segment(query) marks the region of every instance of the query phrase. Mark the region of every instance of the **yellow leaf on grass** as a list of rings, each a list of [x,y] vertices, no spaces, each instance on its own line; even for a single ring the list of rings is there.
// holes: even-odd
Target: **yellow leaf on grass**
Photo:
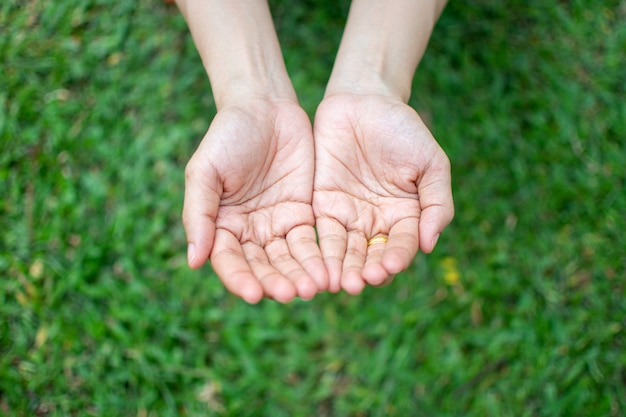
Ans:
[[[451,257],[447,257],[442,260],[441,264],[443,268],[444,272],[444,280],[447,285],[454,286],[459,284],[460,280],[460,273],[457,266],[457,262],[455,258]]]
[[[43,262],[41,259],[37,259],[31,264],[29,268],[29,272],[32,277],[36,279],[40,278],[43,274],[44,268]]]
[[[49,331],[49,330],[48,326],[44,325],[42,325],[38,330],[35,337],[35,347],[39,348],[40,347],[45,343],[48,337]]]
[[[23,292],[19,291],[15,294],[16,299],[21,306],[26,307],[29,305],[29,300],[28,298]]]

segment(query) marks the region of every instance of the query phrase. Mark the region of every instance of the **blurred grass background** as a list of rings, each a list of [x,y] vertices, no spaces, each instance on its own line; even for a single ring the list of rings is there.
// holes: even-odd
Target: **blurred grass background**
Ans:
[[[625,256],[626,104],[626,1],[496,2],[451,2],[442,16],[416,77],[411,104],[421,113],[452,160],[457,215],[432,256],[418,256],[411,270],[397,277],[392,286],[367,290],[359,297],[323,294],[308,303],[246,305],[226,292],[209,267],[191,272],[185,266],[185,240],[180,220],[185,165],[215,113],[209,86],[185,24],[175,7],[158,1],[115,2],[110,0],[48,2],[7,0],[0,5],[0,348],[0,415],[14,416],[626,416]],[[312,115],[322,95],[349,7],[349,2],[272,0],[271,5],[287,64],[303,106]]]

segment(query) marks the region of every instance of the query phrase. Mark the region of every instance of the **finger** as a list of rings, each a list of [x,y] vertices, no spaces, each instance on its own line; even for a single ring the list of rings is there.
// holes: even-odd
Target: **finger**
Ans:
[[[361,276],[362,271],[365,264],[367,241],[361,232],[352,231],[348,233],[346,254],[343,263],[343,269],[341,279],[341,287],[350,294],[357,295],[362,291],[365,286],[365,282]]]
[[[306,300],[313,298],[318,291],[317,285],[298,262],[294,258],[291,253],[288,245],[286,239],[276,239],[265,246],[265,251],[271,264],[276,270],[289,279],[295,288],[297,296]]]
[[[311,226],[299,226],[291,230],[287,235],[287,242],[290,252],[317,285],[317,292],[322,292],[328,290],[329,283],[329,279],[322,255],[316,239],[315,229]]]
[[[205,264],[211,252],[215,235],[215,224],[221,196],[221,189],[217,175],[210,167],[197,165],[193,156],[185,169],[185,187],[182,219],[188,243],[188,263],[190,267],[196,269]]]
[[[371,286],[376,287],[378,288],[386,286],[392,283],[395,277],[395,275],[388,275],[380,284]]]
[[[386,247],[386,242],[381,241],[370,244],[368,241],[366,260],[361,276],[369,285],[376,286],[381,286],[389,276],[389,274],[382,264],[383,255]]]
[[[454,207],[451,186],[450,163],[446,156],[440,163],[436,164],[437,168],[432,168],[426,172],[418,185],[418,191],[421,209],[421,213],[419,225],[420,239],[420,249],[425,253],[430,253],[434,248],[440,235],[448,224],[451,222],[454,216]]]
[[[266,296],[282,303],[286,303],[292,301],[297,294],[296,287],[281,273],[271,264],[265,251],[262,247],[254,243],[249,242],[242,245],[242,248],[248,263],[254,275],[262,287]]]
[[[411,264],[419,248],[419,219],[416,215],[415,217],[408,217],[399,221],[391,227],[381,263],[388,275],[394,275],[408,268]]]
[[[215,241],[211,257],[212,268],[220,278],[227,289],[232,293],[240,297],[250,304],[258,303],[263,297],[264,293],[264,289],[254,275],[247,261],[240,243],[237,238],[229,232],[222,229],[217,229],[215,236]]]
[[[318,217],[316,222],[319,238],[319,246],[326,268],[329,282],[328,286],[328,290],[333,293],[341,291],[341,278],[343,266],[343,261],[346,254],[347,242],[347,233],[343,225],[333,219],[326,217]]]

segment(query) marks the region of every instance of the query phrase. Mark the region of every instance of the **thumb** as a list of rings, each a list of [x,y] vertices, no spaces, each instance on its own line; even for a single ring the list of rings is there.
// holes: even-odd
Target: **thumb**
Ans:
[[[419,231],[420,249],[425,253],[431,253],[435,246],[440,235],[448,224],[451,222],[454,216],[454,208],[451,185],[450,162],[444,154],[444,159],[435,163],[425,172],[418,185],[418,192],[421,209],[421,214],[419,224]]]
[[[215,234],[215,224],[222,192],[222,188],[219,182],[218,175],[205,160],[201,166],[196,161],[196,154],[189,162],[185,170],[185,187],[182,219],[188,243],[188,263],[191,268],[196,269],[204,265],[208,259],[213,246]]]

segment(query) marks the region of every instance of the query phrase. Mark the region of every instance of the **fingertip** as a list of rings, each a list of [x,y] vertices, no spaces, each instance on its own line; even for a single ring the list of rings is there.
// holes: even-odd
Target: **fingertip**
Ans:
[[[185,229],[185,233],[187,237],[187,261],[190,268],[197,269],[201,267],[207,262],[210,253],[214,245],[216,234],[215,225],[213,221],[207,218],[199,217],[191,220],[188,215],[184,213],[183,220],[183,224]]]
[[[292,301],[297,295],[296,289],[292,287],[287,289],[287,286],[283,286],[283,288],[277,288],[272,297],[276,301],[282,303],[288,303]]]
[[[341,281],[341,286],[348,294],[353,295],[358,295],[362,292],[365,287],[365,282],[358,273],[354,272],[349,272],[343,275]]]
[[[324,273],[317,276],[313,277],[314,280],[317,285],[317,293],[321,293],[327,291],[328,291],[330,282],[329,277],[327,273]]]
[[[422,252],[429,254],[433,251],[438,241],[441,234],[442,233],[436,233],[434,237],[430,240],[429,245],[424,245],[422,249]]]
[[[328,289],[328,293],[329,292],[333,294],[339,293],[341,291],[341,287],[338,282],[334,285],[329,285]]]
[[[332,293],[338,293],[341,289],[341,276],[342,262],[337,259],[326,259],[325,263],[328,275],[328,281],[327,290]]]
[[[384,287],[392,283],[396,275],[390,274],[380,283],[377,285],[372,285],[372,286],[377,288]]]
[[[432,243],[431,252],[434,249],[438,241],[441,234],[442,233],[437,233],[434,237],[432,241]]]
[[[365,290],[365,283],[362,282],[358,284],[354,283],[353,283],[344,287],[344,291],[351,295],[360,295],[363,291],[364,288]]]
[[[319,259],[314,268],[308,268],[308,265],[306,265],[305,269],[309,274],[311,278],[317,287],[317,294],[328,290],[330,283],[329,273],[326,265],[323,260]]]
[[[292,283],[296,286],[296,297],[305,300],[311,300],[319,292],[318,287],[311,277],[307,276],[304,276]]]
[[[384,282],[389,275],[389,273],[383,265],[379,263],[366,265],[362,272],[362,276],[365,282],[370,285],[375,286],[379,285]]]
[[[245,273],[243,274],[236,274],[227,278],[226,278],[219,274],[218,275],[229,292],[239,297],[249,304],[253,305],[259,303],[266,295],[265,291],[261,284],[253,277]]]
[[[256,282],[263,288],[266,297],[270,298],[280,303],[287,303],[293,300],[298,294],[296,286],[286,278],[277,273],[273,273],[264,277],[262,276],[258,277]]]
[[[298,289],[298,298],[303,299],[301,300],[307,301],[313,299],[318,292],[319,292],[317,287],[315,285],[311,285],[311,286],[302,287]]]
[[[453,209],[449,209],[441,207],[430,207],[423,210],[419,225],[420,246],[420,250],[425,253],[431,253],[434,249],[443,231],[450,223],[453,217]]]
[[[407,256],[402,256],[392,251],[387,251],[384,256],[381,262],[382,266],[386,272],[385,277],[383,277],[383,281],[389,275],[395,275],[407,269],[409,265],[413,258],[411,255],[407,262]]]
[[[316,293],[327,291],[329,287],[329,275],[326,266],[321,258],[317,258],[307,262],[303,262],[302,265],[304,269],[316,287]]]
[[[190,243],[188,244],[187,253],[187,259],[189,267],[193,269],[197,269],[198,267],[196,261],[196,252],[195,245],[194,243]]]
[[[330,276],[326,267],[322,261],[322,267],[315,272],[311,274],[311,278],[316,285],[317,286],[316,293],[321,293],[329,290],[330,284]]]
[[[422,252],[426,254],[430,254],[434,249],[437,244],[439,239],[441,235],[441,231],[445,226],[440,226],[436,224],[432,223],[425,223],[424,225],[420,224],[420,239],[419,248]]]
[[[241,291],[239,295],[243,300],[249,304],[254,305],[259,303],[263,299],[264,295],[263,291],[260,286],[256,288],[248,287]]]
[[[356,282],[348,284],[344,286],[344,290],[349,294],[355,296],[360,295],[365,287],[365,283],[361,281],[360,283],[356,283]]]
[[[208,251],[207,249],[192,242],[189,242],[187,250],[187,258],[188,266],[192,269],[197,269],[201,268],[205,264],[208,259]]]

